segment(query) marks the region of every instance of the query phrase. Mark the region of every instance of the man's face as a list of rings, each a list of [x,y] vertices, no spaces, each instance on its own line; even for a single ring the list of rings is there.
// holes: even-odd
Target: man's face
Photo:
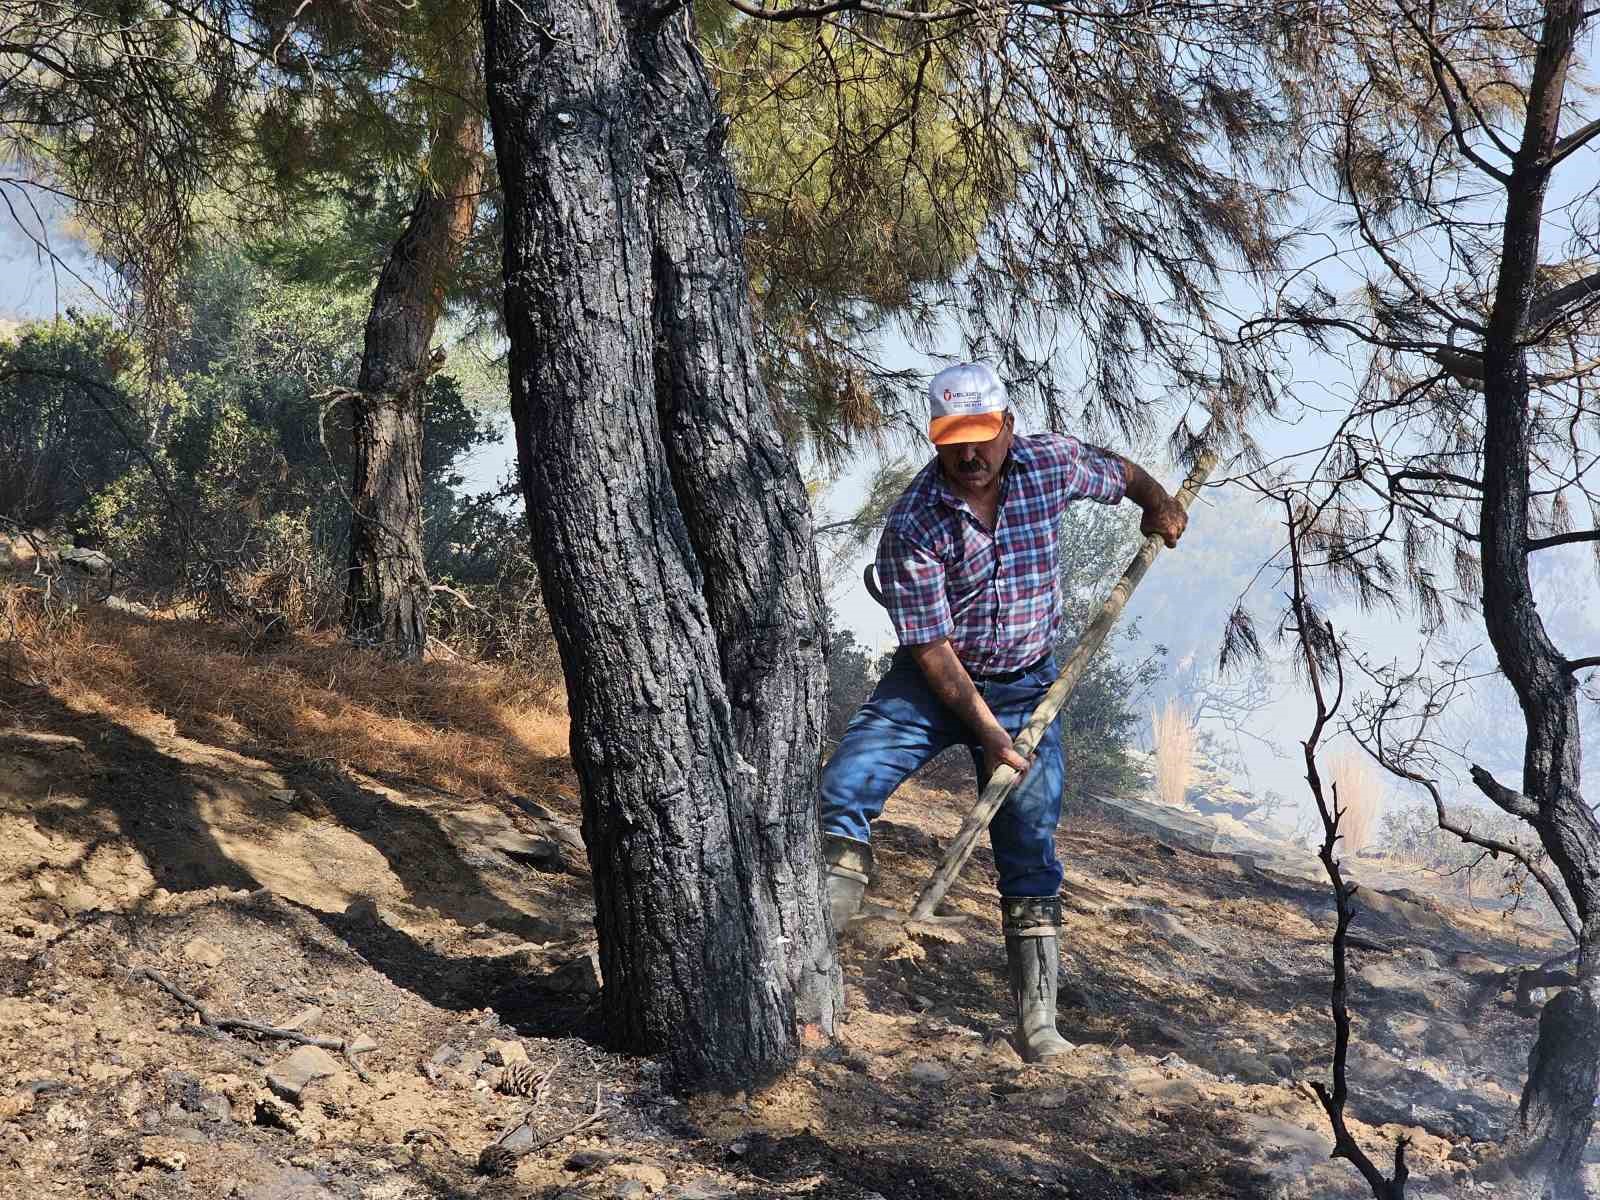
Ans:
[[[986,442],[944,444],[935,446],[945,477],[965,489],[981,492],[996,481],[1009,453],[1013,436],[1013,415],[1007,412],[1000,434]]]

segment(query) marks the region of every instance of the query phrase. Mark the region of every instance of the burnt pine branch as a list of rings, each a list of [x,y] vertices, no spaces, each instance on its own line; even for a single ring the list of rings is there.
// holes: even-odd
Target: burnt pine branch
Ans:
[[[1380,767],[1399,778],[1417,784],[1427,791],[1434,805],[1438,828],[1465,843],[1477,846],[1494,855],[1504,855],[1519,863],[1540,886],[1550,900],[1574,939],[1580,936],[1581,924],[1564,888],[1525,848],[1509,841],[1474,832],[1471,827],[1460,823],[1449,814],[1436,781],[1405,766],[1383,750],[1381,743],[1375,747],[1365,739],[1358,737],[1358,741]]]
[[[1600,541],[1600,530],[1591,530],[1567,531],[1566,532],[1544,537],[1527,539],[1527,549],[1532,552],[1562,545]]]
[[[1539,806],[1526,796],[1502,784],[1486,769],[1477,764],[1471,764],[1470,773],[1474,783],[1484,795],[1504,811],[1525,820],[1536,821],[1540,814]]]
[[[1291,610],[1297,642],[1313,692],[1316,713],[1310,734],[1302,744],[1308,784],[1325,831],[1318,855],[1332,887],[1336,903],[1336,924],[1332,942],[1332,979],[1330,1010],[1335,1030],[1335,1045],[1331,1071],[1331,1085],[1320,1080],[1311,1083],[1326,1113],[1336,1142],[1331,1156],[1351,1162],[1366,1181],[1376,1200],[1403,1200],[1409,1171],[1406,1159],[1408,1140],[1402,1136],[1396,1143],[1392,1176],[1386,1177],[1355,1140],[1344,1117],[1349,1092],[1347,1070],[1351,1025],[1347,1002],[1348,979],[1347,960],[1349,929],[1354,919],[1357,885],[1346,882],[1336,855],[1344,809],[1339,806],[1336,784],[1330,806],[1315,759],[1321,738],[1343,695],[1342,661],[1329,624],[1315,615],[1306,596],[1300,540],[1305,518],[1295,512],[1291,498],[1284,495],[1291,562]],[[1338,684],[1330,703],[1322,678],[1331,666]]]

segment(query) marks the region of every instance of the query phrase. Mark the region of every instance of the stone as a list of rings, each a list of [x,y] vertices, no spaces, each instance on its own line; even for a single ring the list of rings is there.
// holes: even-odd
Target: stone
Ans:
[[[1286,1055],[1280,1053],[1268,1055],[1264,1062],[1280,1077],[1286,1079],[1291,1078],[1294,1074],[1294,1068],[1293,1061]]]
[[[58,1101],[46,1110],[44,1118],[46,1125],[53,1129],[68,1133],[77,1133],[88,1129],[88,1121],[76,1108],[65,1101]]]
[[[378,1048],[378,1043],[368,1035],[363,1032],[358,1032],[349,1042],[349,1052],[353,1054],[361,1054],[373,1051]]]
[[[1006,1097],[1007,1105],[1028,1109],[1055,1109],[1065,1107],[1073,1102],[1073,1095],[1065,1089],[1037,1089],[1014,1092]]]
[[[593,1149],[577,1150],[564,1161],[565,1169],[572,1172],[582,1172],[614,1162],[619,1155],[615,1152]]]
[[[100,897],[94,890],[76,881],[70,881],[61,888],[57,900],[69,914],[78,914],[95,910],[99,907]]]
[[[494,1039],[490,1039],[486,1056],[489,1063],[499,1066],[509,1066],[515,1063],[529,1063],[526,1051],[520,1041]]]
[[[194,937],[181,948],[184,958],[193,963],[207,967],[219,966],[227,957],[226,952],[220,947],[202,937]]]
[[[309,1032],[320,1021],[323,1010],[318,1006],[309,1006],[302,1009],[279,1027],[301,1032]]]
[[[150,1139],[142,1143],[136,1157],[136,1163],[139,1169],[154,1168],[174,1173],[183,1171],[187,1165],[187,1155],[181,1151],[166,1147],[156,1140]]]
[[[267,1084],[276,1095],[298,1105],[305,1088],[315,1081],[333,1076],[339,1071],[339,1065],[327,1051],[315,1046],[301,1046],[291,1054],[275,1063],[267,1072]]]
[[[680,1185],[671,1193],[675,1200],[726,1200],[737,1195],[736,1189],[725,1185],[709,1177],[703,1177]]]
[[[586,954],[563,965],[543,978],[542,986],[550,991],[580,995],[599,995],[602,983],[597,951],[591,950]]]
[[[620,1162],[609,1165],[606,1169],[606,1175],[623,1183],[637,1183],[648,1194],[655,1194],[664,1190],[669,1182],[666,1173],[660,1168],[650,1164],[637,1162]]]
[[[907,1070],[907,1078],[914,1082],[926,1085],[942,1085],[950,1079],[950,1071],[937,1063],[927,1060],[918,1060]]]
[[[201,1096],[197,1106],[199,1114],[209,1121],[216,1122],[226,1122],[231,1120],[231,1104],[226,1096],[209,1093]]]
[[[73,547],[62,551],[59,557],[62,562],[70,564],[91,575],[108,575],[113,569],[113,561],[101,551],[79,547]]]

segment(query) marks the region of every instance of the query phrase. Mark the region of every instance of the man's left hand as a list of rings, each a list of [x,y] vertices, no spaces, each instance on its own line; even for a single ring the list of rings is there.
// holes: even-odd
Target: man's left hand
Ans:
[[[1156,535],[1162,538],[1167,549],[1174,548],[1187,527],[1187,513],[1172,497],[1166,497],[1163,503],[1146,508],[1143,514],[1140,527],[1142,536]]]

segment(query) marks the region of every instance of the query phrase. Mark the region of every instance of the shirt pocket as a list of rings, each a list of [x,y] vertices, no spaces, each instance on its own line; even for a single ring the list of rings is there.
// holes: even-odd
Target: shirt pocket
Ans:
[[[987,617],[992,606],[997,560],[997,549],[993,538],[973,528],[968,524],[963,524],[953,558],[946,561],[946,586],[953,620],[959,625],[979,617]]]

